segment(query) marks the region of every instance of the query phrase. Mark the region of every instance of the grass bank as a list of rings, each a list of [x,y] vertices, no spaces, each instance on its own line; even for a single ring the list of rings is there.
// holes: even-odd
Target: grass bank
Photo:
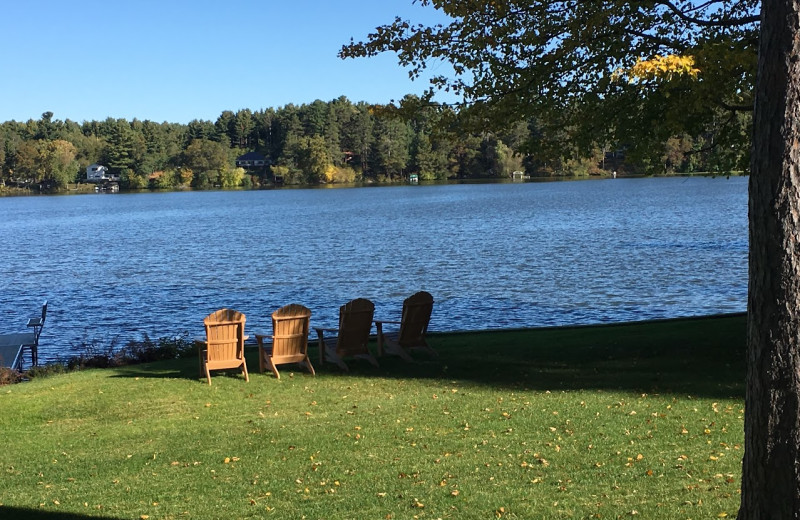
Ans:
[[[395,359],[382,359],[380,370],[354,361],[350,374],[319,366],[317,378],[287,368],[281,381],[259,373],[255,352],[247,354],[252,380],[246,384],[239,374],[216,374],[210,387],[198,376],[196,359],[175,360],[58,375],[0,388],[0,431],[3,437],[0,513],[1,518],[266,518],[516,518],[714,518],[735,515],[738,507],[743,424],[745,319],[743,315],[622,325],[433,335],[432,343],[442,356],[411,365]]]

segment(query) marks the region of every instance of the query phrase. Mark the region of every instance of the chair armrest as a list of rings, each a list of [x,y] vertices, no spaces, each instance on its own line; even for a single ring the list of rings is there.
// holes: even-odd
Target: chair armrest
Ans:
[[[322,333],[323,332],[337,332],[340,330],[337,328],[330,328],[318,327],[313,328],[316,330],[318,334]]]
[[[381,320],[374,320],[375,325],[380,324],[400,324],[403,322],[399,321],[395,321]]]
[[[42,326],[42,319],[40,318],[32,318],[28,320],[27,325],[29,327],[37,327]]]

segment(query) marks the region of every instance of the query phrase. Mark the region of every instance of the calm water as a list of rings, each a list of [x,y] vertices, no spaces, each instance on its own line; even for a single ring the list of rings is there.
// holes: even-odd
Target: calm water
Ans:
[[[375,301],[377,318],[397,319],[403,298],[422,288],[435,296],[431,330],[465,330],[624,321],[745,311],[747,286],[747,179],[662,178],[560,182],[218,192],[192,192],[0,198],[0,332],[19,332],[47,298],[51,307],[40,344],[40,356],[49,359],[74,353],[81,341],[139,338],[144,331],[155,337],[179,334],[201,335],[203,317],[217,308],[230,307],[246,313],[248,333],[271,330],[270,313],[284,303],[299,302],[313,309],[312,326],[336,326],[338,306],[358,296]]]

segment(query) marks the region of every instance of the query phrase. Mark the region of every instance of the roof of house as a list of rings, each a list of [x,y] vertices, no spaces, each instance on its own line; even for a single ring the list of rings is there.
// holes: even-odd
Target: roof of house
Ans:
[[[265,160],[265,156],[258,152],[249,152],[245,154],[237,157],[237,161],[246,161]]]

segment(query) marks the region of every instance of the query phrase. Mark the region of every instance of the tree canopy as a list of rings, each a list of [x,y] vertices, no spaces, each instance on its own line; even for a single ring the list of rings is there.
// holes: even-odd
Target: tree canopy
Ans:
[[[515,120],[535,120],[545,130],[537,146],[575,147],[586,152],[591,144],[625,146],[632,154],[644,157],[662,153],[667,139],[685,134],[702,139],[698,149],[716,148],[727,151],[718,158],[730,168],[747,166],[757,51],[759,2],[755,0],[704,1],[684,0],[623,1],[549,0],[418,0],[422,6],[431,6],[451,16],[451,23],[429,27],[398,18],[369,34],[365,41],[352,41],[339,51],[342,58],[368,57],[384,52],[396,53],[400,64],[409,67],[411,76],[417,77],[432,64],[449,63],[449,74],[434,75],[427,99],[440,89],[461,95],[476,124],[501,126]],[[691,58],[693,74],[687,74],[663,61],[667,57]],[[637,63],[652,74],[637,74]]]

